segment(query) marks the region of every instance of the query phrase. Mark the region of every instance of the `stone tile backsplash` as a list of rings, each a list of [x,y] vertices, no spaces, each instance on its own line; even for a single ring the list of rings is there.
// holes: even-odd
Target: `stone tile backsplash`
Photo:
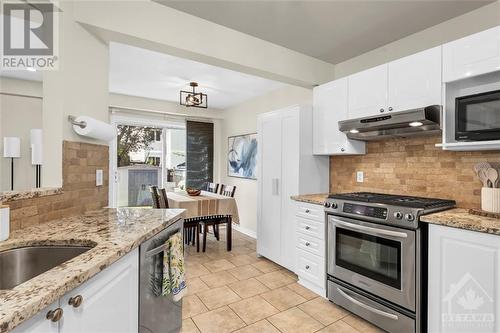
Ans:
[[[395,194],[404,194],[429,197],[435,197],[456,200],[459,207],[470,208],[479,208],[481,183],[473,171],[473,167],[476,163],[485,161],[492,162],[500,162],[500,152],[495,151],[456,152],[443,150],[434,146],[441,141],[441,137],[436,136],[407,139],[394,139],[367,143],[367,154],[359,156],[330,156],[330,192],[341,192],[368,191]],[[356,171],[364,171],[364,183],[356,183]]]
[[[36,198],[17,200],[7,203],[11,210],[11,231],[61,218],[82,214],[87,211],[101,208],[108,205],[109,163],[109,146],[75,142],[63,141],[63,193]],[[95,187],[95,169],[102,169],[104,176],[104,186]]]

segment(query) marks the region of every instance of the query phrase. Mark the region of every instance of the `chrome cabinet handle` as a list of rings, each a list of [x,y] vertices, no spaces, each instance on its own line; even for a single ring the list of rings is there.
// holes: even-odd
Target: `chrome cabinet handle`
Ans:
[[[393,111],[393,109],[394,108],[390,107],[389,106],[388,111]]]
[[[81,305],[83,301],[83,297],[80,295],[76,295],[78,296],[71,297],[68,302],[69,305],[71,305],[75,308],[77,308]]]
[[[305,226],[305,229],[308,230],[310,229],[310,226]]]
[[[310,246],[310,244],[311,243],[307,242],[306,241],[305,246]]]
[[[393,314],[389,313],[383,311],[372,307],[350,296],[339,288],[337,286],[337,291],[345,298],[355,304],[369,311],[393,320],[398,320],[398,316]]]
[[[381,112],[379,113],[383,113],[385,111],[382,107],[379,111]]]
[[[61,308],[57,308],[53,310],[51,310],[49,311],[46,316],[46,319],[50,320],[53,322],[57,322],[62,318],[63,314],[63,310]]]
[[[307,270],[311,267],[308,265],[306,265],[305,268]]]
[[[345,148],[341,148],[341,152],[345,152]]]
[[[311,210],[307,209],[306,208],[305,213],[310,213],[310,211]]]

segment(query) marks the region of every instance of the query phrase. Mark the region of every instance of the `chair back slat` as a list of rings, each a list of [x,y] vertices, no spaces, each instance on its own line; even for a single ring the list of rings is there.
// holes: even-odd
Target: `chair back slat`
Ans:
[[[163,189],[160,189],[160,194],[159,200],[160,206],[161,208],[168,209],[169,207],[169,205],[167,195],[165,188],[161,188]]]
[[[226,196],[230,197],[234,197],[236,188],[236,186],[228,185],[224,185],[224,183],[221,187],[220,194]]]
[[[209,182],[208,184],[207,182],[206,190],[207,192],[218,193],[219,185],[218,183],[213,183]]]
[[[160,200],[157,186],[151,186],[149,187],[153,203],[153,208],[159,209],[160,208]]]

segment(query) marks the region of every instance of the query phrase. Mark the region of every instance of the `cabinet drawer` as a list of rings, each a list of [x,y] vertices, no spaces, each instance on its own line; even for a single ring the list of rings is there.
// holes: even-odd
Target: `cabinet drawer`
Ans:
[[[303,203],[302,202],[298,202],[296,206],[297,208],[296,214],[297,216],[315,220],[316,221],[320,221],[320,222],[324,221],[325,217],[323,206],[319,205]]]
[[[326,257],[325,256],[325,247],[324,240],[309,236],[304,234],[300,232],[297,232],[297,243],[296,243],[298,248],[316,255],[322,258]]]
[[[299,277],[309,281],[319,286],[325,287],[324,286],[326,282],[325,271],[325,259],[305,251],[300,248],[297,248],[297,256],[296,273]]]
[[[323,222],[319,222],[299,217],[296,217],[297,223],[297,232],[310,236],[315,237],[321,240],[322,240],[326,237],[324,237],[325,231],[325,226]]]

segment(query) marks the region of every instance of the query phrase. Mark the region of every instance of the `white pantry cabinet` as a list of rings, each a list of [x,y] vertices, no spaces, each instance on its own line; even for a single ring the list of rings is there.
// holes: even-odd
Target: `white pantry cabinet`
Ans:
[[[496,27],[457,40],[443,45],[443,82],[449,82],[492,72],[500,70],[500,27]]]
[[[348,77],[348,102],[348,118],[357,118],[376,115],[387,111],[387,82],[388,78],[387,63],[352,75]]]
[[[313,152],[317,155],[363,154],[365,153],[365,143],[360,141],[348,139],[346,135],[338,130],[338,121],[347,119],[348,115],[348,78],[343,78],[318,86],[313,89]]]
[[[16,328],[12,333],[109,333],[113,332],[120,333],[138,333],[138,311],[139,307],[138,296],[138,249],[136,249],[80,286],[68,293],[50,306]],[[48,311],[58,309],[62,310],[62,317],[57,323],[46,318]],[[78,296],[82,296],[82,302],[77,308],[69,303],[70,299]]]
[[[328,179],[329,159],[325,156],[313,156],[312,149],[312,107],[295,105],[283,109],[259,115],[258,120],[258,134],[259,146],[258,157],[259,169],[258,186],[257,235],[257,253],[295,272],[295,263],[296,243],[294,219],[295,211],[291,196],[300,194],[328,192]]]
[[[487,333],[500,332],[500,236],[430,224],[429,229],[428,299],[428,332],[433,333],[471,332],[478,333]]]

